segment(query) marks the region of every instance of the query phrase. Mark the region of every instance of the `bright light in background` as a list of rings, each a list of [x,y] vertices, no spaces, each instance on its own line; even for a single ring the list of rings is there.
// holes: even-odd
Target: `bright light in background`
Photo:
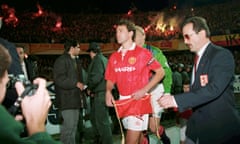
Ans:
[[[164,22],[164,13],[159,13],[161,14],[157,15],[157,21],[156,25],[155,30],[161,30],[159,31],[164,32],[166,27],[166,24]]]
[[[175,6],[174,4],[173,9],[176,10],[177,8],[176,4]]]
[[[38,13],[37,12],[38,16],[41,16],[43,13],[43,8],[38,4],[37,3]]]
[[[157,36],[165,35],[171,33],[171,35],[175,31],[178,24],[177,23],[178,19],[174,17],[169,18],[165,16],[163,12],[160,13],[156,13],[152,15],[150,13],[148,21],[149,20],[150,21],[148,25],[143,26],[146,33],[150,34],[159,35]],[[36,18],[43,18],[49,22],[51,22],[47,25],[41,25],[44,30],[50,29],[52,31],[59,32],[63,31],[68,28],[63,28],[63,24],[61,16],[57,15],[56,13],[52,12],[45,11],[43,7],[39,4],[36,4],[37,10],[36,12],[31,14],[31,18],[35,19]],[[14,8],[10,8],[7,4],[3,4],[2,6],[1,4],[2,11],[5,11],[5,14],[3,16],[3,22],[14,27],[16,27],[18,23],[20,20],[16,17]],[[128,18],[135,19],[134,15],[137,10],[138,10],[134,4],[128,11],[127,14],[123,15],[123,18]],[[172,9],[176,9],[176,5],[173,5]],[[115,25],[112,27],[115,28]],[[190,10],[193,11],[193,9]]]
[[[62,24],[61,19],[58,19],[55,26],[57,28],[61,28],[62,26]]]
[[[132,14],[132,10],[129,10],[127,14],[129,16],[133,15]]]
[[[10,7],[6,4],[2,4],[1,6],[3,13],[4,16],[6,16],[2,18],[4,22],[8,25],[13,25],[11,26],[16,27],[18,23],[18,19],[15,14],[15,9]]]
[[[148,26],[144,28],[145,33],[148,32],[148,31],[151,27],[151,25],[148,25]]]
[[[157,30],[161,30],[159,31],[164,32],[166,28],[166,24],[158,22],[155,29]]]

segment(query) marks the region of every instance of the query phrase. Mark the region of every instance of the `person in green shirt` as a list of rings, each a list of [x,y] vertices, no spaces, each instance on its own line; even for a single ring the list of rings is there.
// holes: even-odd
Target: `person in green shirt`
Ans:
[[[38,88],[35,94],[31,96],[27,96],[22,99],[21,105],[22,115],[18,115],[14,118],[5,108],[2,104],[5,97],[6,92],[7,84],[9,80],[7,69],[8,69],[11,63],[11,57],[7,50],[4,46],[0,45],[0,104],[0,141],[7,144],[59,144],[61,143],[56,141],[45,131],[45,124],[46,118],[48,114],[48,110],[51,105],[50,97],[46,88],[46,80],[39,78],[35,79],[33,83],[38,85]],[[19,121],[24,119],[25,121],[29,136],[22,138],[20,135],[24,129],[24,125]],[[16,82],[15,86],[18,94],[20,95],[24,90],[23,84],[20,82]]]
[[[101,49],[99,44],[95,42],[91,42],[87,51],[89,54],[92,60],[88,68],[87,87],[88,85],[87,89],[90,96],[91,94],[92,100],[91,110],[90,114],[91,118],[91,122],[93,127],[95,138],[94,142],[104,144],[113,144],[113,140],[111,126],[109,118],[109,109],[106,105],[105,103],[106,85],[106,81],[104,78],[105,70],[108,60],[103,54],[102,55]]]
[[[172,72],[170,67],[169,67],[167,59],[163,53],[160,49],[154,46],[146,44],[145,41],[146,36],[143,28],[139,26],[136,25],[136,33],[135,40],[136,44],[148,49],[150,51],[151,51],[155,59],[160,63],[163,68],[165,72],[165,76],[164,77],[159,83],[151,92],[152,97],[153,113],[150,117],[149,120],[149,127],[151,131],[151,132],[156,133],[156,134],[159,138],[160,136],[162,141],[164,144],[170,144],[170,139],[166,136],[164,128],[160,125],[161,112],[162,113],[163,112],[163,108],[162,108],[157,104],[157,100],[164,94],[169,94],[171,93],[172,79]]]

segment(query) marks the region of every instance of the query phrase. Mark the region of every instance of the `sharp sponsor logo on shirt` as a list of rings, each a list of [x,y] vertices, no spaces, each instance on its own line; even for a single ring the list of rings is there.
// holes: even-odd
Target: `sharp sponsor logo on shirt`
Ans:
[[[136,68],[134,67],[118,67],[120,68],[115,68],[115,72],[131,72],[136,70]]]

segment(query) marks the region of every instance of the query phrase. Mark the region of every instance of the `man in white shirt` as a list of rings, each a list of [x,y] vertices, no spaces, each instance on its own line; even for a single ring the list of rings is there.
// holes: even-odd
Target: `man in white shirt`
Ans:
[[[30,80],[31,81],[35,78],[37,74],[37,70],[36,70],[37,68],[33,61],[28,58],[27,59],[27,54],[25,52],[25,48],[23,46],[17,45],[16,48],[18,55],[19,55],[21,67],[26,80]]]

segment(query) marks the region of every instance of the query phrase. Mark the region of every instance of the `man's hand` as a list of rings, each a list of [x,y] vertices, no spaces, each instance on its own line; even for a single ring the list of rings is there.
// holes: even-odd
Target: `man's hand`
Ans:
[[[146,91],[143,89],[140,90],[135,92],[131,95],[132,97],[133,98],[137,100],[145,96],[146,95]]]
[[[114,107],[113,106],[114,99],[112,93],[110,91],[106,91],[105,102],[106,100],[106,105],[110,107]]]
[[[22,101],[21,103],[22,113],[26,121],[26,125],[28,130],[29,135],[31,135],[40,132],[44,132],[45,130],[45,123],[48,113],[49,107],[51,106],[51,102],[50,97],[46,88],[46,80],[45,80],[41,78],[36,78],[33,83],[38,85],[38,89],[37,89],[35,94],[31,96],[25,96]],[[17,82],[15,86],[18,94],[21,95],[24,90],[22,83],[18,82]]]
[[[82,92],[84,89],[84,84],[80,82],[77,82],[77,86]]]
[[[170,95],[166,95],[162,96],[161,98],[159,98],[158,102],[160,106],[166,109],[169,108],[177,107],[177,105],[175,101],[174,96]]]

